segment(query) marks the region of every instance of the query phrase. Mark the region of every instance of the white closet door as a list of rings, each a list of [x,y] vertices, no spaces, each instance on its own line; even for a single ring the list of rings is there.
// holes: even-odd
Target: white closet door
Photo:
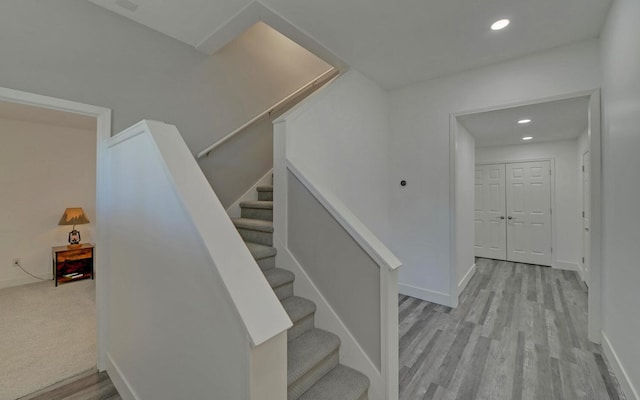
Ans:
[[[506,165],[506,193],[507,215],[507,260],[517,262],[550,266],[552,262],[551,247],[551,207],[550,184],[550,165],[549,161],[513,163]]]
[[[590,283],[590,255],[591,251],[590,224],[591,209],[590,200],[590,153],[586,151],[583,155],[583,220],[583,264],[584,274],[583,279],[588,286]]]
[[[475,256],[480,257],[505,260],[506,256],[507,245],[505,222],[505,164],[496,164],[494,165],[477,165],[475,172]]]

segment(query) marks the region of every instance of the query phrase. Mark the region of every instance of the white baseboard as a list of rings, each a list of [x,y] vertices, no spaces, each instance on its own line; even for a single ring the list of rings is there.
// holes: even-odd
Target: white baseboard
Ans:
[[[458,285],[458,297],[466,287],[471,279],[474,275],[476,270],[476,264],[474,263],[469,269]]]
[[[575,262],[566,261],[560,260],[556,260],[553,266],[553,268],[557,269],[573,271],[581,272],[581,270],[579,264]]]
[[[602,338],[601,343],[604,353],[618,380],[622,389],[628,400],[640,400],[638,392],[630,380],[628,375],[621,363],[616,352],[613,347],[606,334],[602,330],[601,335]]]
[[[453,306],[451,300],[451,295],[440,292],[417,287],[406,284],[398,283],[398,293],[420,299],[426,301],[451,307]]]
[[[24,277],[9,279],[0,281],[0,289],[18,286],[35,283],[40,281],[36,279],[25,274]],[[42,279],[49,280],[53,280],[51,273],[45,273],[43,274],[33,274],[37,276]]]
[[[252,201],[258,199],[257,187],[260,186],[271,185],[271,177],[274,169],[271,169],[259,180],[239,198],[232,204],[226,209],[227,214],[232,218],[240,218],[241,210],[239,204],[243,201]]]
[[[107,367],[106,369],[109,376],[120,396],[124,400],[140,400],[126,378],[125,378],[120,369],[114,361],[110,354],[107,352]]]
[[[318,327],[332,332],[341,339],[340,356],[340,362],[365,374],[370,379],[369,400],[382,400],[386,399],[384,380],[381,373],[334,310],[315,285],[294,256],[276,235],[274,235],[274,246],[277,250],[278,268],[286,269],[294,273],[296,277],[294,290],[295,294],[312,300],[316,305],[315,322]]]

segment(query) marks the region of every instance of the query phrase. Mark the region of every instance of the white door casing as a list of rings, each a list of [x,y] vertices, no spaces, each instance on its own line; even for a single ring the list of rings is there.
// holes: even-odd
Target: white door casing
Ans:
[[[474,215],[475,233],[475,256],[480,257],[506,260],[507,242],[505,220],[505,164],[495,164],[493,165],[477,165],[475,171],[475,211]]]
[[[507,261],[550,266],[552,265],[551,220],[550,161],[537,161],[506,164],[507,254]]]
[[[583,181],[582,200],[582,231],[583,253],[582,259],[583,275],[583,281],[589,286],[590,280],[591,236],[590,232],[591,226],[591,203],[590,198],[591,194],[590,173],[591,164],[590,159],[590,152],[588,151],[582,155],[582,177]]]

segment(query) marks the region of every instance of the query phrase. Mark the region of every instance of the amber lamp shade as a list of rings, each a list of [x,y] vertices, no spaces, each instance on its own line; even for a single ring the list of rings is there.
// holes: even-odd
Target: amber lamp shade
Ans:
[[[67,208],[63,214],[58,224],[59,225],[70,225],[74,227],[68,236],[69,247],[75,247],[80,246],[81,239],[80,232],[75,229],[75,225],[84,224],[90,223],[82,208],[78,207],[74,208]]]

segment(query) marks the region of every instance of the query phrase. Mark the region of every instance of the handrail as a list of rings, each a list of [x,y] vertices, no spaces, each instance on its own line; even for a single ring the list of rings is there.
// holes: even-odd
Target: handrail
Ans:
[[[210,145],[197,154],[196,158],[199,159],[205,156],[208,156],[210,152],[224,143],[236,134],[242,131],[265,116],[271,114],[275,109],[297,97],[304,92],[326,79],[327,82],[332,79],[338,76],[340,72],[337,68],[332,68],[323,73],[274,105],[265,110],[241,126]]]
[[[403,264],[395,256],[365,225],[362,221],[353,214],[345,204],[334,195],[332,191],[312,180],[308,173],[304,172],[300,169],[299,162],[287,157],[287,167],[340,224],[378,265],[386,267],[389,271],[393,271],[399,268]]]

